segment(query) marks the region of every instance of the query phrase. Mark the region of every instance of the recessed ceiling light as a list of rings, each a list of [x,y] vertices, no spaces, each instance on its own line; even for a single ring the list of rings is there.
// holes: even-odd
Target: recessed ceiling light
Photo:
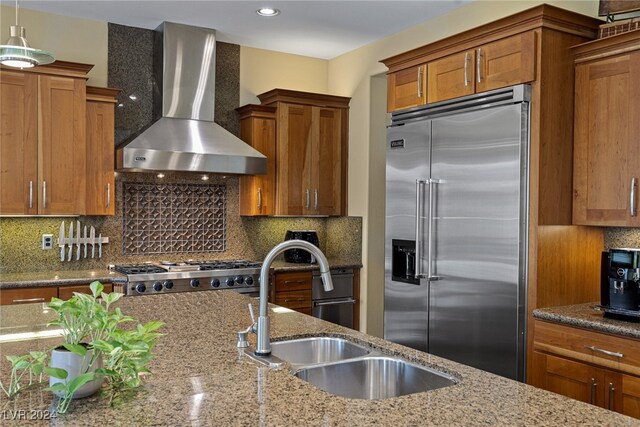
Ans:
[[[255,12],[261,16],[270,17],[280,14],[280,10],[274,8],[264,7],[266,8],[260,8]]]

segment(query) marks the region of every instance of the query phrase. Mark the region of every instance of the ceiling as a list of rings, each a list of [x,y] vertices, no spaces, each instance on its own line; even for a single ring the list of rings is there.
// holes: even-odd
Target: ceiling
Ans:
[[[309,0],[287,1],[132,1],[95,1],[19,0],[20,7],[62,15],[79,17],[150,29],[155,29],[163,20],[217,29],[218,40],[242,45],[326,59],[330,59],[382,38],[443,14],[473,0],[385,1],[325,1]],[[260,17],[255,11],[264,6],[275,7],[281,11],[280,15],[270,18]],[[2,5],[14,5],[13,0],[1,0]]]

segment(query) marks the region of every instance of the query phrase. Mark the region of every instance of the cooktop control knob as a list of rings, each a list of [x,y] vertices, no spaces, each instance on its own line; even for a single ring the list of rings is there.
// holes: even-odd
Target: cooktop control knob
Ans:
[[[234,286],[234,282],[235,283],[233,278],[227,278],[225,284],[226,282],[226,285],[230,287]]]
[[[246,285],[249,286],[253,284],[254,282],[253,278],[250,276],[249,276],[245,278],[245,281],[244,279]]]
[[[167,289],[172,289],[174,284],[173,281],[169,280],[166,280],[164,283],[164,287]]]
[[[159,292],[163,289],[163,286],[161,282],[158,281],[153,283],[153,287],[154,291]]]
[[[245,279],[241,276],[236,276],[234,279],[236,283],[241,284],[243,284],[244,280]]]
[[[195,288],[199,286],[200,284],[200,283],[199,279],[191,279],[190,284],[191,287]]]
[[[218,288],[220,285],[220,280],[216,278],[211,280],[211,286],[214,288]]]
[[[139,293],[144,293],[146,291],[146,287],[144,283],[140,283],[135,286],[135,290]]]

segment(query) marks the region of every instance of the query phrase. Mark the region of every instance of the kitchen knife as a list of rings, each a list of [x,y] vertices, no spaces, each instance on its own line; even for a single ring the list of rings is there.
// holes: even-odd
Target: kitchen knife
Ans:
[[[102,236],[100,232],[98,239],[98,243],[99,247],[98,257],[101,258],[102,256]]]
[[[87,256],[88,243],[87,238],[88,238],[87,231],[87,227],[85,224],[84,229],[84,257],[86,260]]]
[[[66,222],[62,221],[59,231],[59,233],[58,244],[60,248],[61,253],[60,251],[61,262],[65,260],[65,236],[64,238],[65,232],[65,223]]]
[[[91,258],[94,258],[95,256],[95,228],[92,226],[91,225],[90,232],[90,242],[92,246],[91,254]]]
[[[76,241],[77,249],[76,256],[76,260],[80,260],[81,245],[80,241],[81,233],[80,221],[76,221],[76,229],[77,227],[76,234]]]
[[[73,233],[74,225],[72,220],[71,222],[69,232],[69,246],[68,257],[67,261],[69,261],[70,262],[72,258],[73,246]]]

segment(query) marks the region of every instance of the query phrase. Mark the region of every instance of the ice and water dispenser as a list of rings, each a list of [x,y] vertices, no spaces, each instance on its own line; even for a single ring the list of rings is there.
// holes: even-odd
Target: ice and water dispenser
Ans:
[[[415,278],[416,265],[415,246],[415,241],[409,240],[392,239],[392,280],[419,285],[419,279]]]

